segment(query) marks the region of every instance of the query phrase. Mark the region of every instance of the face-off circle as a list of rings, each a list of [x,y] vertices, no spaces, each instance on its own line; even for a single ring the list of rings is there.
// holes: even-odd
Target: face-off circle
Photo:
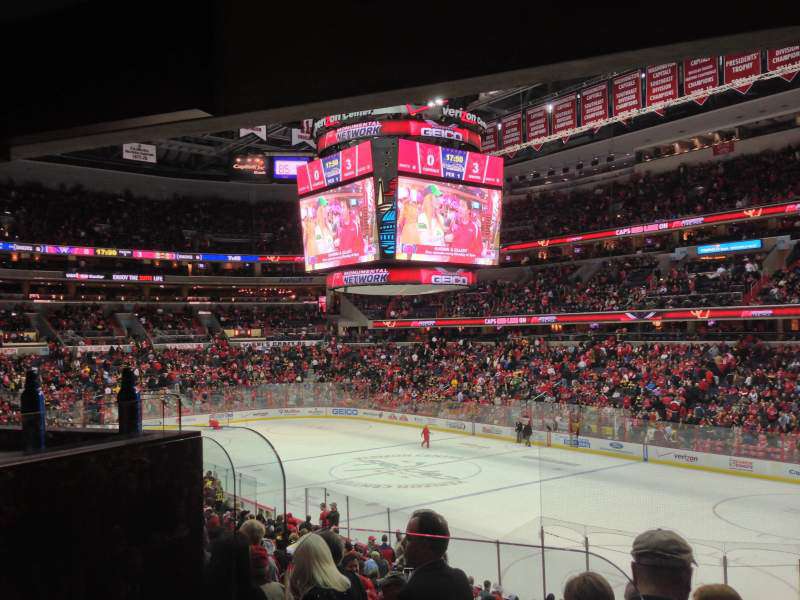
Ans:
[[[378,456],[374,457],[370,456],[359,457],[331,468],[330,475],[338,480],[338,484],[351,487],[381,489],[417,489],[456,486],[481,473],[481,467],[460,457],[449,455],[421,452]]]

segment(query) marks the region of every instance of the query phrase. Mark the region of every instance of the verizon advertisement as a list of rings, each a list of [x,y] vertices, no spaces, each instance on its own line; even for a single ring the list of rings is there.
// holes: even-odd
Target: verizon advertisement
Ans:
[[[506,148],[523,143],[522,134],[522,113],[519,112],[504,116],[501,120],[501,131],[502,147]]]
[[[791,46],[778,49],[771,49],[767,51],[767,71],[772,72],[781,70],[785,71],[779,76],[787,81],[792,81],[796,76],[800,67],[800,46]]]
[[[565,144],[569,138],[569,132],[577,127],[577,95],[572,95],[567,97],[555,100],[553,103],[552,122],[552,135],[564,134],[562,140]]]
[[[371,143],[367,141],[324,158],[312,161],[298,167],[296,172],[298,193],[301,197],[307,194],[360,177],[373,172],[372,152]]]
[[[368,177],[300,200],[301,219],[306,272],[373,261],[378,258],[377,228],[375,217],[375,195],[373,179]]]
[[[701,105],[705,103],[709,96],[703,93],[719,86],[718,60],[716,56],[711,57],[704,57],[684,60],[683,64],[684,82],[684,93],[686,96],[699,95],[693,98],[697,104]]]
[[[434,182],[403,176],[398,178],[397,199],[397,236],[396,259],[405,260],[481,265],[497,265],[499,258],[499,244],[502,190],[444,182]]]
[[[642,99],[640,79],[640,71],[637,71],[612,79],[612,114],[616,117],[620,117],[638,111],[642,108]]]
[[[729,222],[734,222],[796,213],[800,212],[800,203],[792,202],[712,214],[624,227],[613,229],[581,234],[571,235],[509,245],[502,248],[503,252],[508,252],[599,240],[691,228],[705,225]]]
[[[677,63],[670,63],[661,65],[648,67],[646,73],[646,103],[648,107],[661,105],[675,100],[679,97],[678,90],[678,68]],[[659,115],[664,115],[664,109],[654,110]]]
[[[735,90],[743,94],[747,93],[753,85],[753,81],[748,81],[747,79],[761,74],[761,54],[759,50],[754,52],[733,54],[725,55],[723,63],[723,83],[732,85]]]
[[[328,275],[326,279],[328,289],[338,289],[343,287],[407,284],[434,285],[446,285],[467,287],[476,284],[476,278],[473,272],[460,269],[452,270],[441,268],[378,268],[335,272]]]
[[[550,135],[548,113],[545,105],[541,105],[529,108],[525,111],[526,131],[526,139],[530,141],[546,137]],[[532,146],[534,150],[538,152],[544,144],[539,143]]]
[[[400,139],[398,146],[398,172],[407,173],[434,177],[490,186],[502,187],[504,162],[502,158],[466,151]]]
[[[608,89],[608,82],[603,83],[583,90],[581,94],[581,124],[584,126],[600,123],[608,118],[609,114]],[[595,130],[599,129],[598,125]]]

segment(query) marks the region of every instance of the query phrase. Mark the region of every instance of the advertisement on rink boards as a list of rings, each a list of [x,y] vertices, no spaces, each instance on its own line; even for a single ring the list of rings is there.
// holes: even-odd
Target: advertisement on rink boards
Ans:
[[[774,461],[704,453],[683,449],[669,448],[582,436],[577,438],[562,432],[551,433],[535,430],[531,438],[533,442],[544,445],[616,454],[623,458],[737,474],[751,475],[791,482],[800,483],[800,465]],[[224,425],[230,422],[274,418],[333,417],[375,419],[391,423],[416,426],[421,429],[424,424],[436,429],[507,440],[514,440],[516,431],[511,427],[450,419],[351,407],[286,407],[271,409],[215,413],[208,415],[187,415],[182,418],[182,424],[188,426],[208,425],[211,419]],[[148,428],[177,425],[178,419],[173,417],[165,419],[144,419],[143,424]]]

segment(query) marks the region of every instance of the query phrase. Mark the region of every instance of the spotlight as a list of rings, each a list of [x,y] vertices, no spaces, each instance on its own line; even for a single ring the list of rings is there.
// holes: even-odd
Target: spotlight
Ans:
[[[550,113],[553,111],[553,105],[552,103],[548,103],[547,106],[547,112]]]

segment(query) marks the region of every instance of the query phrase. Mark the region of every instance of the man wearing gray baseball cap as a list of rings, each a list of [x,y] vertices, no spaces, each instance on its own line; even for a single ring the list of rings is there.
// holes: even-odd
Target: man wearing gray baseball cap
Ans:
[[[631,566],[634,583],[640,594],[641,600],[688,600],[691,591],[692,565],[696,565],[691,546],[679,534],[668,530],[656,529],[644,532],[635,538],[631,552],[633,559]]]

